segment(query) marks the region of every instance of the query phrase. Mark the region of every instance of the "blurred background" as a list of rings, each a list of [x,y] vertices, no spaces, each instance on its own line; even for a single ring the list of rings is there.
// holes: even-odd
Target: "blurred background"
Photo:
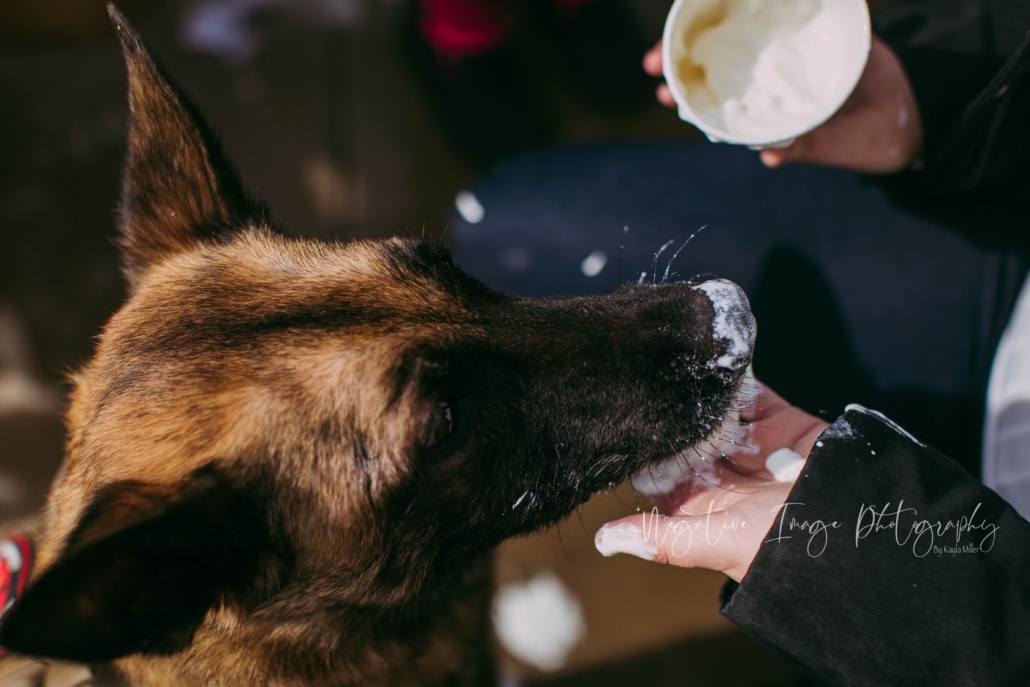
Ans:
[[[462,188],[519,149],[617,139],[684,138],[698,134],[653,100],[655,83],[639,70],[643,50],[657,40],[671,0],[608,1],[512,1],[503,8],[504,53],[491,64],[471,65],[433,55],[421,40],[419,6],[404,0],[121,0],[120,7],[146,38],[155,54],[216,128],[246,183],[267,200],[277,221],[294,233],[314,237],[376,237],[423,233],[443,239]],[[0,522],[15,522],[39,508],[62,455],[65,373],[88,359],[96,332],[124,298],[112,237],[125,132],[125,78],[121,58],[101,0],[10,0],[0,4]],[[786,685],[793,679],[786,667],[718,615],[717,594],[725,579],[714,573],[665,568],[623,556],[605,560],[593,549],[593,533],[603,522],[636,509],[637,496],[625,486],[595,500],[559,528],[506,545],[498,556],[498,579],[505,597],[524,600],[504,608],[505,622],[527,625],[545,646],[505,657],[505,676],[548,685]],[[505,121],[505,99],[514,94],[533,108]],[[565,639],[535,630],[533,617],[550,627],[565,627]]]

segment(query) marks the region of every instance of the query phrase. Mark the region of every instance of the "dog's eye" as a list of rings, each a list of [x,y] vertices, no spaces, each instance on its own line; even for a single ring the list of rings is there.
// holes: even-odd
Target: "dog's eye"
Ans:
[[[440,445],[447,440],[454,434],[457,424],[457,415],[456,410],[450,402],[440,401],[435,404],[432,415],[426,431],[423,446],[429,448]]]

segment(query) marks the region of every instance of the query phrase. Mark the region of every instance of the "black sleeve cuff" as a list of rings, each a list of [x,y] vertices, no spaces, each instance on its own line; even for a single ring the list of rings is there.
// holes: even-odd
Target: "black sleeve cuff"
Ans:
[[[724,589],[722,614],[771,648],[834,685],[1030,685],[1030,560],[1030,525],[999,497],[942,454],[924,446],[878,413],[851,406],[818,440],[803,471],[740,586]]]
[[[919,202],[996,201],[1027,194],[1027,162],[1030,157],[1030,142],[1024,134],[1030,107],[1030,54],[1026,40],[1013,42],[1010,37],[1025,34],[1030,25],[1030,10],[1017,10],[1015,14],[1027,23],[1006,32],[1006,41],[983,28],[999,20],[996,6],[987,2],[900,2],[889,5],[876,14],[875,29],[901,60],[914,92],[924,130],[924,142],[917,164],[910,170],[877,179],[901,201]]]

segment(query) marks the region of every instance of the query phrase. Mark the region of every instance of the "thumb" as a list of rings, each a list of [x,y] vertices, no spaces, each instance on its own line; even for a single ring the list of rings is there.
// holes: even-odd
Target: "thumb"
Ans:
[[[811,134],[799,138],[790,145],[783,148],[766,148],[761,150],[759,155],[761,161],[767,168],[774,169],[792,162],[807,162],[811,147]]]

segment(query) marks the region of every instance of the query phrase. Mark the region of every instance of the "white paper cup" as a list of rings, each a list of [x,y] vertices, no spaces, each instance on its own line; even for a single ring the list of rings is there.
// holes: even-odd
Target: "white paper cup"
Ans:
[[[825,122],[845,103],[863,73],[871,45],[870,19],[866,0],[675,0],[666,22],[663,37],[663,65],[665,79],[676,102],[680,118],[698,127],[710,140],[750,146],[754,148],[783,147]]]

